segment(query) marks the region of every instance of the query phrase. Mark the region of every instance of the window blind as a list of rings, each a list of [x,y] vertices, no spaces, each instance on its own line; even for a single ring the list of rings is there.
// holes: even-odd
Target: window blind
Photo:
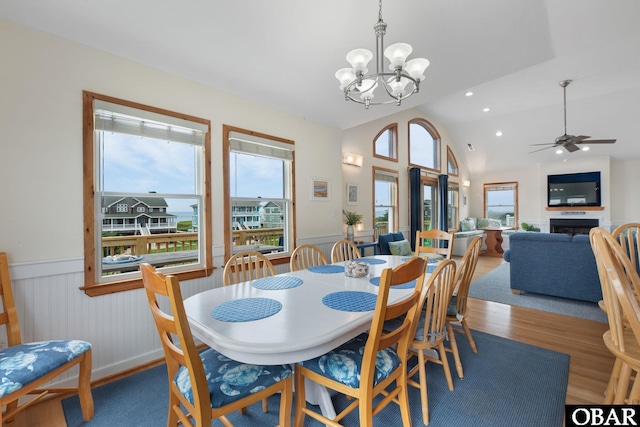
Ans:
[[[293,161],[293,154],[294,146],[291,144],[247,134],[231,131],[229,134],[229,145],[231,151],[241,153],[254,155],[263,157],[276,158],[288,161]]]

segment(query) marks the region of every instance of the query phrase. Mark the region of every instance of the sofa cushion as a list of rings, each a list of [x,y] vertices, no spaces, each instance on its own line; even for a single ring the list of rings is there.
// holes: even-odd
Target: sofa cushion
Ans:
[[[396,241],[404,240],[405,239],[404,235],[400,232],[392,233],[383,234],[379,235],[378,239],[379,245],[379,253],[382,255],[391,255],[389,247],[389,242]]]
[[[460,221],[459,228],[460,231],[463,232],[475,231],[476,229],[476,222],[475,218],[467,218],[465,219]]]
[[[406,239],[402,239],[404,240],[391,242],[388,243],[390,251],[392,255],[396,255],[407,256],[412,254],[410,243]]]

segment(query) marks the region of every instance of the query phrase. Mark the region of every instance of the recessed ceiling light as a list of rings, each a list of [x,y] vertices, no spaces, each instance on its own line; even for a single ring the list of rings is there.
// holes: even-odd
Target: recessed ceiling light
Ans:
[[[496,133],[496,137],[497,136],[499,137],[503,135],[502,131],[497,131]]]
[[[490,111],[490,108],[487,107],[485,108],[481,111],[486,112]]]
[[[580,149],[582,149],[582,151],[587,151],[591,148],[588,146],[584,146]]]
[[[473,95],[474,93],[471,91],[469,91],[465,93],[465,97],[466,96],[468,97]]]
[[[475,148],[474,148],[472,144],[468,143],[467,146],[469,151],[474,151]]]
[[[559,155],[563,153],[562,149],[558,149],[557,151],[556,149],[556,154],[560,154]]]

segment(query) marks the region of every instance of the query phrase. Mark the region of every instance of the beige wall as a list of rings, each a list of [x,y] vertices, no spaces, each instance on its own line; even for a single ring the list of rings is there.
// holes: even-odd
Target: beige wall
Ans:
[[[209,119],[212,124],[212,184],[214,246],[223,245],[223,232],[221,144],[222,124],[228,124],[296,141],[296,159],[297,237],[302,239],[335,234],[341,232],[341,136],[338,130],[221,92],[199,84],[72,42],[0,20],[0,54],[3,64],[0,68],[0,127],[2,131],[0,163],[2,214],[0,225],[0,248],[11,253],[11,263],[76,258],[83,256],[82,145],[82,91],[86,90]],[[311,176],[330,177],[333,193],[330,201],[310,201]]]

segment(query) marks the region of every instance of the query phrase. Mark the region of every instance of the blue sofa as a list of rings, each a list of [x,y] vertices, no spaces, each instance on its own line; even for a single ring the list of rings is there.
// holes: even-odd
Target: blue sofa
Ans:
[[[595,258],[587,235],[580,235],[570,236],[565,234],[528,232],[517,232],[510,235],[510,248],[506,250],[503,256],[506,261],[510,263],[510,284],[512,291],[517,294],[521,291],[593,302],[597,302],[602,299],[602,293]]]
[[[381,255],[392,255],[389,247],[389,242],[400,241],[406,239],[401,232],[382,234],[378,236],[378,249],[377,253]]]

